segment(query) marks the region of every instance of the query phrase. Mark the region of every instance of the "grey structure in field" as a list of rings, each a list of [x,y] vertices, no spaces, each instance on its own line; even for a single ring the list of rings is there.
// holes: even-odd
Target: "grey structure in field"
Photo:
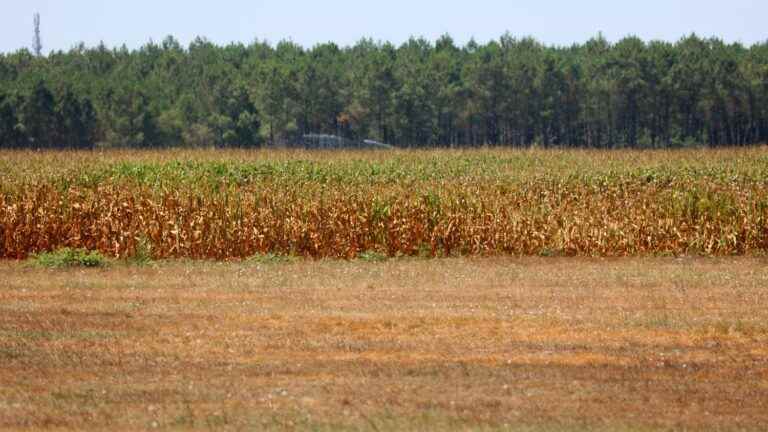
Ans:
[[[297,146],[309,149],[393,149],[394,147],[390,145],[371,140],[354,140],[341,137],[336,135],[320,134],[304,134],[301,138]]]

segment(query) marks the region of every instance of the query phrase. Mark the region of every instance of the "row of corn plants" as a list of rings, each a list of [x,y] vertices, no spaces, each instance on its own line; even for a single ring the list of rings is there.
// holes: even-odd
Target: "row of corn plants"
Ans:
[[[252,182],[225,178],[215,182],[146,182],[105,177],[100,182],[62,184],[62,180],[6,182],[0,193],[0,258],[23,259],[33,254],[65,247],[95,250],[114,257],[132,257],[140,247],[150,247],[153,258],[231,259],[263,254],[350,258],[368,251],[394,256],[515,255],[616,256],[671,254],[695,254],[712,255],[759,254],[768,251],[768,182],[755,177],[746,180],[727,175],[686,173],[682,168],[650,174],[648,170],[628,170],[624,173],[565,175],[550,172],[520,177],[447,175],[441,180],[434,172],[430,177],[367,183],[358,174],[353,181],[261,176]]]

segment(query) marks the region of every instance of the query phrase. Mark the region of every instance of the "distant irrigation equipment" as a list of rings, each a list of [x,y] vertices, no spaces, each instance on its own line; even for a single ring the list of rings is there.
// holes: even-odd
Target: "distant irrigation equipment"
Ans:
[[[394,146],[369,139],[361,140],[355,140],[342,137],[336,135],[324,134],[304,134],[296,145],[299,147],[303,147],[307,149],[386,149],[394,149]]]

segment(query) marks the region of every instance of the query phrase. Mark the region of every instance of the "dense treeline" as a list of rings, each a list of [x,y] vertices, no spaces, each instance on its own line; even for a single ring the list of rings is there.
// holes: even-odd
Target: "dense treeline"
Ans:
[[[434,42],[414,38],[400,46],[364,40],[343,49],[330,42],[307,49],[291,42],[236,44],[221,47],[199,38],[184,49],[172,36],[159,43],[149,43],[138,50],[79,47],[38,57],[25,50],[0,56],[0,148],[29,147],[35,148],[113,146],[149,147],[178,145],[199,146],[252,146],[288,142],[305,133],[328,133],[356,139],[368,138],[403,146],[489,145],[588,147],[667,147],[693,144],[734,145],[768,142],[768,42],[747,47],[692,35],[674,43],[627,38],[612,44],[600,36],[579,45],[556,47],[543,45],[530,38],[517,39],[507,35],[483,45],[471,41],[461,48],[447,35]]]

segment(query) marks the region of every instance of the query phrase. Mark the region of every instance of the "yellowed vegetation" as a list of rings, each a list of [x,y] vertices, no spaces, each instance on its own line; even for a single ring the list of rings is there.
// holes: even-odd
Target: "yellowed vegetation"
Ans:
[[[763,254],[768,248],[768,153],[764,147],[751,149],[626,152],[477,150],[473,151],[308,153],[304,152],[186,151],[81,153],[75,152],[5,152],[0,155],[0,258],[25,258],[28,254],[64,247],[93,249],[118,257],[131,257],[144,244],[154,257],[239,258],[268,253],[314,257],[353,257],[369,252],[391,256],[520,255],[616,256],[670,254],[697,254],[708,255]]]

